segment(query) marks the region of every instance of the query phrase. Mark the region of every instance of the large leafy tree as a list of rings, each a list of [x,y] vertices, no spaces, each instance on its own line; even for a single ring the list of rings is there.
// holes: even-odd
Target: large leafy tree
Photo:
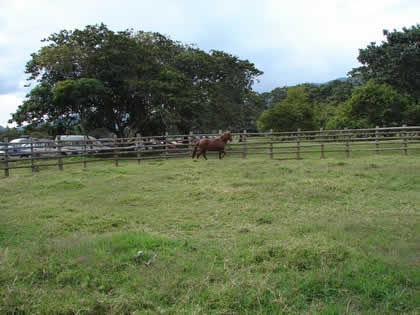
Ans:
[[[379,83],[386,83],[397,89],[400,92],[407,93],[413,96],[419,102],[420,96],[420,24],[408,28],[404,28],[400,31],[395,30],[391,32],[387,30],[382,31],[386,39],[379,45],[373,42],[364,49],[360,49],[358,59],[363,66],[354,69],[349,73],[354,77],[362,79],[365,82],[372,79]]]
[[[233,130],[240,130],[249,126],[248,119],[250,113],[259,106],[259,102],[254,102],[252,96],[252,87],[255,77],[263,73],[256,69],[253,64],[246,60],[244,61],[236,57],[221,51],[211,51],[208,75],[205,79],[204,85],[208,87],[204,95],[206,104],[204,114],[208,118],[204,125],[204,129],[208,130],[225,128],[225,122]]]
[[[314,104],[310,101],[309,94],[305,86],[297,86],[288,89],[286,98],[276,104],[274,108],[264,111],[258,119],[257,124],[260,131],[266,131],[272,129],[275,131],[291,131],[300,128],[304,130],[313,130],[316,126],[314,116]]]
[[[263,73],[247,60],[243,60],[222,51],[211,51],[207,53],[196,48],[189,47],[184,52],[173,58],[173,66],[182,74],[187,88],[180,90],[176,98],[175,120],[178,129],[182,131],[195,130],[208,131],[222,129],[228,127],[235,130],[252,127],[253,123],[249,122],[250,112],[254,120],[253,125],[255,129],[256,112],[261,112],[259,101],[252,90],[252,86],[256,77]]]
[[[407,122],[407,110],[412,108],[410,105],[410,97],[400,93],[386,83],[379,84],[373,80],[369,80],[366,84],[354,90],[351,97],[346,101],[340,105],[335,116],[329,120],[328,127],[332,129],[348,127],[351,128],[369,128],[377,126],[400,126]],[[415,107],[411,110],[415,111]]]
[[[100,128],[105,128],[120,136],[141,132],[143,134],[160,133],[173,129],[186,133],[193,129],[204,130],[224,128],[243,124],[243,115],[238,115],[244,106],[249,104],[249,97],[255,77],[261,74],[252,63],[223,52],[215,51],[207,53],[194,47],[176,42],[158,33],[135,32],[130,30],[115,33],[102,24],[88,27],[82,30],[62,31],[52,35],[43,41],[49,43],[32,55],[32,59],[27,63],[26,72],[36,85],[11,119],[19,124],[26,122],[35,125],[47,123],[73,126],[76,120],[83,132]]]
[[[87,27],[83,30],[65,31],[52,35],[45,40],[49,45],[42,47],[38,53],[32,54],[32,59],[27,63],[26,72],[30,75],[29,79],[37,81],[38,85],[29,93],[28,97],[11,118],[18,123],[28,122],[36,124],[77,119],[84,127],[88,126],[92,129],[104,126],[121,137],[127,128],[133,125],[133,106],[138,113],[145,115],[151,110],[147,108],[147,98],[155,87],[154,81],[159,82],[162,70],[149,53],[134,40],[130,31],[115,33],[109,30],[103,25]]]

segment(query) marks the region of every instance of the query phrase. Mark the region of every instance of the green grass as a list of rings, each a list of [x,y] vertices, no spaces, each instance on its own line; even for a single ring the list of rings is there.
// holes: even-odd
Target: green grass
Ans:
[[[229,156],[220,161],[209,155],[209,161],[184,159],[141,162],[121,162],[117,169],[112,162],[90,165],[84,170],[82,165],[66,166],[62,173],[52,167],[32,175],[28,169],[11,170],[11,176],[0,180],[0,313],[120,314],[169,313],[207,314],[282,313],[418,313],[420,309],[420,192],[420,155],[410,154],[405,158],[399,152],[379,155],[371,154],[345,160],[344,156],[319,160],[317,154],[306,160],[271,160],[266,156],[251,157],[246,160]]]

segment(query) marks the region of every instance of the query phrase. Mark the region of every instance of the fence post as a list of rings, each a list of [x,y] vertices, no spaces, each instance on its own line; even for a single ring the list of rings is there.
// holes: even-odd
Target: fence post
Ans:
[[[117,143],[117,135],[114,135],[114,158],[115,166],[118,167],[119,163],[118,159],[119,155]]]
[[[403,130],[404,137],[403,138],[403,152],[404,156],[407,156],[408,144],[408,134],[406,130]],[[408,126],[405,124],[404,123],[403,128],[405,128]]]
[[[61,144],[62,142],[60,138],[57,141],[58,158],[58,166],[60,171],[63,171],[63,167],[62,152],[62,144]]]
[[[4,173],[5,177],[7,177],[9,176],[9,172],[8,157],[8,138],[6,138],[4,139],[5,145],[5,154],[4,159],[5,157],[4,162]]]
[[[188,143],[189,155],[192,156],[193,148],[193,131],[191,131],[189,132]]]
[[[242,142],[243,144],[243,149],[242,158],[246,158],[247,152],[247,143],[246,145],[247,139],[247,135],[246,137],[247,132],[245,129],[243,132]]]
[[[344,136],[346,147],[346,158],[347,160],[350,156],[350,145],[349,141],[348,128],[346,128],[348,127],[344,128]]]
[[[33,140],[34,139],[30,138],[30,147],[31,161],[31,165],[32,173],[36,172],[36,168],[34,162],[34,153],[33,144]]]
[[[167,132],[165,132],[165,158],[168,159],[168,153],[169,155],[168,149],[169,151],[168,143],[168,139],[169,133]]]
[[[137,133],[136,136],[136,143],[137,159],[137,163],[140,164],[141,160],[141,134]]]
[[[269,143],[270,147],[269,146],[270,154],[270,159],[273,159],[273,138],[272,133],[273,135],[273,129],[270,129],[270,145]]]
[[[375,146],[376,150],[375,151],[377,155],[380,153],[379,146],[379,126],[376,126],[375,133]]]
[[[321,159],[325,159],[324,146],[322,132],[323,134],[323,128],[320,128],[320,139],[321,145],[320,143],[321,147]]]
[[[345,134],[345,144],[346,148],[345,150],[346,154],[346,158],[349,158],[350,156],[350,148],[349,139],[348,128],[346,128],[348,127],[344,128]]]
[[[85,169],[87,166],[87,162],[86,158],[87,152],[87,136],[84,136],[84,145],[83,160],[83,165]]]
[[[297,144],[296,149],[296,154],[297,160],[301,159],[300,152],[300,134],[301,128],[298,128],[297,131],[297,135],[296,140]]]

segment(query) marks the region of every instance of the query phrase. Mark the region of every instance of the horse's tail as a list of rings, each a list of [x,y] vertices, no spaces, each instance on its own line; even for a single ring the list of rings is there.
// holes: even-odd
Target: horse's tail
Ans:
[[[194,148],[192,153],[192,157],[193,159],[195,158],[197,153],[197,149],[199,145],[199,141],[197,141],[197,142],[193,144]]]

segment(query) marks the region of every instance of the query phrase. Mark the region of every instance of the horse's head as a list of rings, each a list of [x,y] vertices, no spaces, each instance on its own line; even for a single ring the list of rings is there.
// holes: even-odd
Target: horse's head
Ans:
[[[222,137],[225,142],[230,141],[232,141],[232,135],[230,131],[229,130],[225,132]]]

